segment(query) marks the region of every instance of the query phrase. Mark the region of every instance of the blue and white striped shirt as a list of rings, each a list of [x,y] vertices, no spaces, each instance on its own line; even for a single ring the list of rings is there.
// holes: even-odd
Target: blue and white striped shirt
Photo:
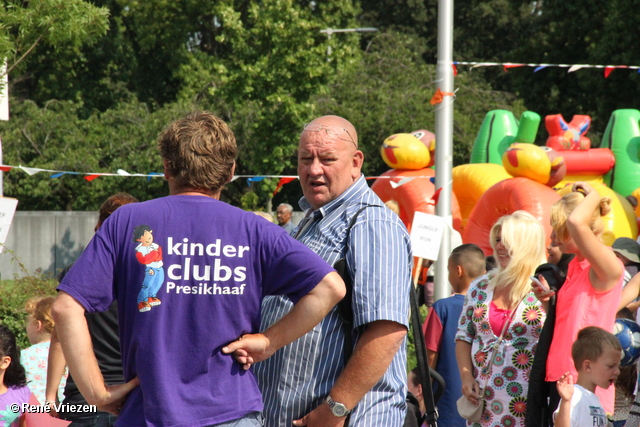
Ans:
[[[303,197],[299,204],[308,214],[292,234],[305,244],[332,265],[341,257],[346,256],[349,273],[353,279],[354,345],[362,333],[366,324],[379,320],[389,320],[408,326],[412,260],[409,234],[397,215],[385,207],[382,201],[369,189],[363,176],[337,198],[315,212]],[[321,323],[306,335],[275,353],[272,357],[256,365],[255,370],[265,403],[264,412],[267,427],[290,427],[293,420],[300,419],[323,402],[343,369],[343,324],[335,307]],[[402,426],[406,412],[406,338],[386,373],[355,407],[351,416],[350,426],[366,427],[381,426],[389,427]],[[270,296],[263,299],[261,330],[265,329],[290,311],[293,305],[286,297]],[[359,209],[367,205],[376,205],[381,207],[368,207],[361,212],[347,239],[346,230],[350,221]]]

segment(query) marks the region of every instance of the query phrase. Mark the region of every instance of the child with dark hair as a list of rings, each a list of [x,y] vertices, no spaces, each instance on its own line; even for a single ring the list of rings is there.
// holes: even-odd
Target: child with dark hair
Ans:
[[[442,299],[435,302],[423,326],[429,366],[434,369],[445,379],[446,387],[438,404],[439,420],[442,425],[450,427],[464,427],[467,423],[457,412],[456,402],[461,395],[462,385],[455,356],[455,336],[466,293],[471,283],[477,278],[486,274],[484,252],[476,244],[463,244],[452,251],[448,261],[448,279],[454,293],[451,297]]]
[[[577,381],[574,386],[573,375],[568,371],[558,379],[556,387],[561,398],[558,408],[554,413],[554,427],[606,426],[608,422],[605,410],[595,392],[596,387],[607,389],[614,384],[620,373],[619,367],[622,354],[622,349],[618,340],[614,335],[599,327],[589,326],[580,330],[577,339],[572,346],[572,357],[578,374]]]
[[[4,325],[0,325],[0,420],[3,426],[20,426],[24,425],[24,417],[21,417],[21,410],[15,411],[12,405],[18,404],[20,410],[23,403],[28,403],[31,392],[26,384],[26,376],[24,367],[20,363],[20,352],[17,346],[15,336],[11,330]]]

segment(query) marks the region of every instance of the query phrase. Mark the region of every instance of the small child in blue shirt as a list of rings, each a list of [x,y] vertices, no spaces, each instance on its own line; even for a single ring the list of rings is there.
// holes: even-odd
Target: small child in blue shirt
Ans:
[[[476,244],[463,244],[452,251],[448,261],[448,279],[454,292],[453,296],[436,301],[431,308],[423,326],[429,366],[435,369],[445,380],[446,388],[438,403],[439,424],[450,427],[466,427],[466,421],[458,414],[456,402],[461,395],[461,382],[455,354],[455,337],[457,330],[458,322],[463,306],[465,296],[470,285],[474,280],[486,273],[485,268],[486,264],[484,254]]]

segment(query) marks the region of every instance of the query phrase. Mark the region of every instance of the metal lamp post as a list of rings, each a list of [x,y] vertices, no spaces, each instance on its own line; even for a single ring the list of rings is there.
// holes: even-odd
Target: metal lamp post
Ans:
[[[355,32],[360,33],[375,32],[380,31],[376,28],[372,27],[367,27],[363,28],[357,28],[337,29],[327,28],[319,32],[327,34],[328,41],[330,39],[332,34],[337,33]],[[330,56],[332,51],[330,44],[327,49],[327,56]]]

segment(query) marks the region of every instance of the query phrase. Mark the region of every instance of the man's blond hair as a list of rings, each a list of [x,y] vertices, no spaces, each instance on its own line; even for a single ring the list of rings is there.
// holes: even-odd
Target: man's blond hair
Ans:
[[[179,187],[213,191],[217,191],[230,180],[237,153],[236,141],[233,133],[224,121],[210,113],[206,112],[192,112],[185,117],[170,124],[160,135],[158,145],[171,177]]]

